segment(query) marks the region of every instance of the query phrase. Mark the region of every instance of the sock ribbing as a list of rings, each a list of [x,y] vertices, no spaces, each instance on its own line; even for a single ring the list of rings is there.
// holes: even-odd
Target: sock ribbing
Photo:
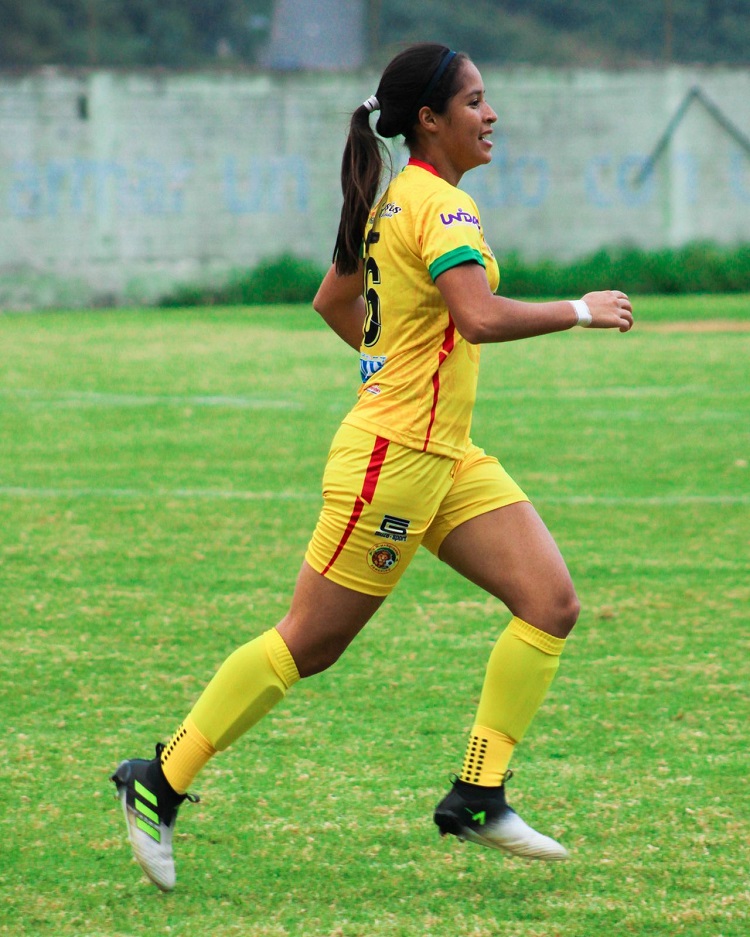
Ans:
[[[279,703],[291,685],[300,678],[290,652],[278,631],[274,628],[235,650],[224,662],[197,701],[190,714],[203,735],[217,751],[222,751],[254,725]]]
[[[543,631],[517,617],[513,617],[509,623],[508,627],[511,633],[528,644],[551,656],[560,656],[566,643],[566,639],[557,637]]]
[[[295,662],[285,642],[275,627],[265,633],[266,649],[270,661],[276,673],[288,689],[295,683],[300,680],[300,675]]]

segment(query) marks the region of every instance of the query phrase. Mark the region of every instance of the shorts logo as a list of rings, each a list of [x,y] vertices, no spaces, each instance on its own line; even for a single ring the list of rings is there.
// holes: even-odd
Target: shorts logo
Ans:
[[[472,225],[481,230],[480,222],[478,217],[474,216],[460,208],[454,213],[441,213],[440,217],[443,225],[447,227],[456,224],[463,224]]]
[[[400,559],[400,553],[396,547],[390,544],[381,543],[375,545],[368,551],[367,558],[368,564],[373,571],[380,573],[388,573],[392,571],[398,563]]]
[[[376,536],[380,536],[391,539],[395,541],[406,541],[408,529],[410,525],[410,520],[405,519],[386,514],[381,521],[379,529],[376,532]]]

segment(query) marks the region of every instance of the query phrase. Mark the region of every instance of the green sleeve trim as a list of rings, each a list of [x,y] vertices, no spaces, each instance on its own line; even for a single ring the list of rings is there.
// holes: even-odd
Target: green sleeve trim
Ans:
[[[453,267],[468,262],[474,262],[484,267],[486,266],[484,259],[480,251],[467,245],[463,245],[450,251],[436,259],[428,268],[430,275],[434,281],[440,274]]]

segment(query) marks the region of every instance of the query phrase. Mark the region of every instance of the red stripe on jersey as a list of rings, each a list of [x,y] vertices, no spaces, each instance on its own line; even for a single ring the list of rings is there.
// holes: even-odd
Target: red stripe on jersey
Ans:
[[[408,161],[407,165],[420,167],[426,170],[432,174],[436,176],[440,177],[438,172],[434,166],[430,164],[420,160],[411,157]]]
[[[455,346],[455,324],[449,314],[449,323],[445,331],[443,343],[438,358],[438,365],[432,379],[433,389],[433,401],[431,409],[427,431],[422,451],[427,451],[427,449],[435,420],[440,390],[440,368]]]
[[[386,456],[390,440],[377,436],[365,474],[361,495],[356,497],[353,510],[344,532],[331,558],[323,571],[323,576],[327,573],[340,555],[358,522],[364,507],[365,503],[371,503],[377,486],[380,472]]]

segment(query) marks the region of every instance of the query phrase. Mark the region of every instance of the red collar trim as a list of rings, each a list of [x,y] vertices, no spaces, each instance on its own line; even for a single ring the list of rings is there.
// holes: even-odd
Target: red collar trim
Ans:
[[[434,175],[439,177],[439,174],[435,167],[428,163],[413,158],[409,158],[407,165],[412,166],[416,166],[424,169]]]

